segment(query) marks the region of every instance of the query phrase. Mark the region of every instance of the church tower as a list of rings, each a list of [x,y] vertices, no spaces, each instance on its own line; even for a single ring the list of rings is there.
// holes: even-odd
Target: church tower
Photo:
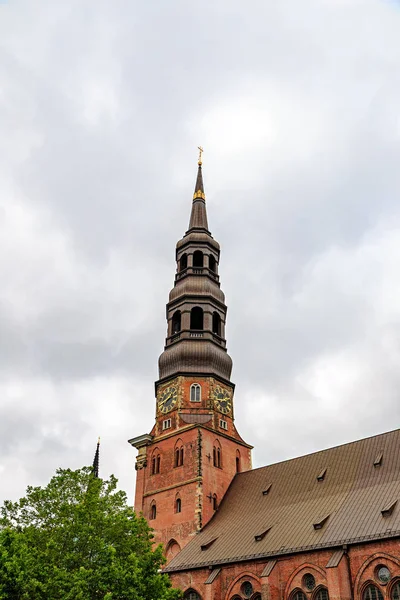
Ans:
[[[155,382],[156,404],[156,419],[151,433],[132,438],[128,443],[137,448],[135,510],[144,514],[154,531],[155,541],[164,543],[168,559],[172,558],[213,516],[236,472],[251,469],[251,447],[242,440],[234,425],[234,385],[231,381],[232,360],[227,352],[225,332],[227,308],[219,280],[220,246],[209,232],[200,152],[197,176],[188,230],[176,246],[176,276],[166,309],[167,333],[164,350],[159,359],[159,379]]]

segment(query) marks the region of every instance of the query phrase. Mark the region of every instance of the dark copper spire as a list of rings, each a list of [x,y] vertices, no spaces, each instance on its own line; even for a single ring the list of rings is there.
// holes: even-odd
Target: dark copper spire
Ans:
[[[201,150],[198,165],[198,170],[190,220],[189,229],[177,244],[176,249],[177,269],[174,286],[170,293],[167,308],[168,331],[164,351],[159,358],[159,376],[160,380],[179,374],[203,374],[214,375],[229,382],[232,368],[232,361],[226,349],[225,328],[227,308],[225,302],[225,297],[220,287],[218,271],[220,252],[219,244],[212,236],[208,228],[202,172]]]
[[[203,149],[199,147],[200,154],[199,154],[197,178],[193,198],[193,202],[189,226],[189,231],[193,229],[202,229],[208,232],[208,225],[205,201],[205,197],[202,170],[202,155]]]

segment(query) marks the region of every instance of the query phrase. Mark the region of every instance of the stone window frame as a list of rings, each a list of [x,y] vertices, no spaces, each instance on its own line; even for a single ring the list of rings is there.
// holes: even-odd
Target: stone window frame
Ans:
[[[201,402],[202,397],[202,393],[201,384],[197,383],[192,383],[190,387],[190,402],[199,403]]]

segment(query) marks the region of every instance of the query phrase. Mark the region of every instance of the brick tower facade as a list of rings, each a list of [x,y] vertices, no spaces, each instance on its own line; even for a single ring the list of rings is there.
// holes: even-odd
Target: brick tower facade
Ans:
[[[234,386],[231,380],[232,361],[226,349],[225,329],[227,309],[218,274],[220,247],[209,231],[202,174],[202,163],[200,155],[195,189],[188,231],[176,246],[177,271],[167,306],[167,335],[164,350],[159,359],[159,380],[155,383],[156,401],[156,420],[151,432],[131,439],[128,443],[137,448],[135,510],[143,513],[154,530],[155,542],[163,542],[169,560],[178,553],[203,526],[211,519],[236,472],[251,470],[251,447],[242,440],[235,427],[233,402]]]

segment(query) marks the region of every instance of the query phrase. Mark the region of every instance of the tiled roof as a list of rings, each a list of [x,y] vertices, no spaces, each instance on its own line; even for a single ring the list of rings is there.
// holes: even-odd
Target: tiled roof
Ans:
[[[311,549],[335,547],[356,542],[400,536],[400,510],[398,501],[389,515],[383,516],[381,511],[400,498],[400,429],[390,432],[236,475],[219,508],[213,518],[169,564],[164,571],[173,571],[204,566],[211,566],[264,557],[272,557]],[[379,465],[374,466],[375,459],[382,452],[382,458]],[[323,470],[325,474],[322,480],[317,479]],[[211,539],[216,540],[202,551]],[[262,493],[270,486],[268,494]],[[259,534],[268,530],[264,537]]]

